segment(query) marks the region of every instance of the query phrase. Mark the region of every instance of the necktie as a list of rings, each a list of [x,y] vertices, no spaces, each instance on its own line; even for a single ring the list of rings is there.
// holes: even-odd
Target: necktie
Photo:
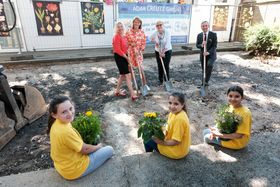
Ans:
[[[204,33],[204,36],[203,41],[206,41],[206,33]]]

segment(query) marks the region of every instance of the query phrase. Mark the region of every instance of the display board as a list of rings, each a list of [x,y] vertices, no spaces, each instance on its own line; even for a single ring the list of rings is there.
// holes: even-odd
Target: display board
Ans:
[[[164,21],[165,28],[169,30],[171,34],[172,43],[188,43],[190,22],[191,16],[191,5],[186,4],[180,5],[182,4],[162,3],[117,3],[118,13],[118,21],[123,22],[126,28],[130,28],[134,17],[138,17],[142,20],[143,24],[142,26],[145,33],[147,37],[147,43],[150,43],[149,38],[156,29],[155,25],[158,20]]]

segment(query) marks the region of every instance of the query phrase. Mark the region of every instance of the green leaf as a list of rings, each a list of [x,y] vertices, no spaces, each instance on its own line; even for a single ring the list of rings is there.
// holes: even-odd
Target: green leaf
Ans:
[[[143,129],[142,131],[142,129],[144,128],[140,127],[138,130],[138,138],[140,138],[142,134]]]
[[[39,13],[35,10],[35,13],[39,20],[42,22],[42,19]]]

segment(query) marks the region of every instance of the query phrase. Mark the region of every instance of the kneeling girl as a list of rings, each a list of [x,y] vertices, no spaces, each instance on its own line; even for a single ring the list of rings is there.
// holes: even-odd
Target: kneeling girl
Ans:
[[[169,98],[169,108],[170,112],[168,118],[168,122],[165,136],[165,140],[161,140],[156,137],[154,137],[149,141],[145,144],[144,144],[146,152],[151,152],[154,150],[158,151],[161,154],[167,157],[174,159],[180,159],[185,157],[189,152],[191,141],[190,126],[189,121],[186,110],[185,98],[183,94],[179,93],[172,93]]]
[[[228,89],[227,93],[227,97],[229,105],[229,112],[233,112],[241,117],[242,119],[241,123],[238,126],[236,132],[229,134],[220,133],[216,127],[212,127],[209,129],[205,129],[203,133],[204,137],[204,142],[212,144],[216,144],[220,146],[232,149],[241,149],[245,147],[246,147],[250,140],[251,135],[252,115],[250,110],[245,106],[241,103],[244,97],[243,90],[241,87],[237,86],[233,86]],[[222,139],[224,139],[229,139],[226,141]]]

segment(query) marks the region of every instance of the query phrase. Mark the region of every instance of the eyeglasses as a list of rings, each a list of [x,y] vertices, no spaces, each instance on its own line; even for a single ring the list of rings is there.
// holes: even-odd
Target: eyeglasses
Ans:
[[[157,25],[155,26],[158,27],[162,26],[162,24],[161,24]]]

